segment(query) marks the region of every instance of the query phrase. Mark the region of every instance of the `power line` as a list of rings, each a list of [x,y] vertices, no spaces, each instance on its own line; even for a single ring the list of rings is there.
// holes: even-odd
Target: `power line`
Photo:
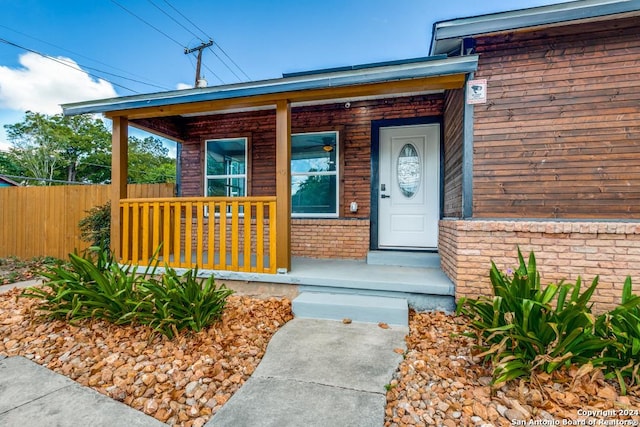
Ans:
[[[204,40],[172,16],[163,9],[161,8],[155,3],[151,0],[146,0],[150,3],[156,8],[184,29],[202,42],[204,42]]]
[[[207,39],[213,39],[202,29],[182,13],[167,0],[163,0],[165,3],[192,25],[199,31],[204,34]],[[217,41],[215,44],[221,51],[249,81],[251,79],[245,71],[228,55],[220,45]],[[227,64],[216,54],[221,61],[229,68]],[[238,76],[234,73],[239,80],[242,80]],[[202,41],[202,39],[197,36],[196,37]]]
[[[150,23],[142,18],[119,3],[115,0],[111,0],[111,2],[118,6],[139,20],[152,28],[158,32],[184,49],[186,47],[181,44],[181,43]]]
[[[213,49],[209,48],[209,49],[220,61],[239,81],[243,81],[242,80],[238,75],[238,74],[233,71],[228,65],[227,63],[223,61],[220,57]]]
[[[229,56],[219,44],[215,44],[227,58],[232,62],[245,77],[249,80],[251,80],[250,76]]]
[[[207,39],[211,39],[207,33],[200,28],[196,24],[183,14],[176,8],[170,3],[166,0],[163,0],[164,2],[165,3],[181,16],[203,34],[204,34]],[[198,36],[195,37],[199,38]]]
[[[58,63],[80,72],[82,72],[92,77],[97,79],[101,79],[113,85],[124,89],[132,92],[138,94],[139,92],[120,84],[108,80],[101,76],[96,75],[83,70],[78,67],[74,66],[69,63],[50,56],[29,48],[25,47],[2,38],[0,38],[0,42],[22,49],[26,51],[34,53],[42,57]],[[110,74],[103,71],[100,71],[106,74]]]
[[[130,72],[126,70],[115,67],[109,64],[63,47],[38,38],[17,30],[11,28],[4,25],[0,24],[0,27],[4,28],[8,30],[53,47],[57,48],[75,55],[108,67],[112,69],[126,73],[137,78],[144,79],[145,77]],[[146,85],[166,90],[171,90],[155,82],[148,81],[148,83],[143,81],[139,81],[115,74],[111,74],[120,78],[126,79]],[[106,73],[104,71],[96,69],[98,71]]]

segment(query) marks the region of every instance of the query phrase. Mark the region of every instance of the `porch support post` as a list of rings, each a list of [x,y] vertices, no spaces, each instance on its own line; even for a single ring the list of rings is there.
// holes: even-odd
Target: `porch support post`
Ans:
[[[464,101],[463,108],[463,139],[462,162],[462,219],[468,219],[473,217],[473,157],[474,119],[474,105],[467,102],[467,85],[465,81],[463,92]],[[474,78],[474,73],[469,73],[467,77],[466,81],[470,80]]]
[[[112,142],[111,207],[111,228],[110,233],[111,249],[114,251],[116,259],[120,259],[122,254],[121,249],[122,240],[121,233],[122,229],[120,208],[119,201],[127,197],[128,157],[128,121],[127,117],[118,116],[113,117]]]
[[[291,264],[291,254],[290,252],[291,234],[290,222],[291,210],[291,113],[290,102],[287,100],[278,100],[276,106],[276,216],[275,220],[277,229],[276,267],[278,271],[289,271]]]

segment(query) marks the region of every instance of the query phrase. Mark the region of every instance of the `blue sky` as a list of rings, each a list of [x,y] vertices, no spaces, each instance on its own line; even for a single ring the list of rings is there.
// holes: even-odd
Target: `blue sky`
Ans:
[[[22,121],[26,109],[51,114],[58,112],[60,103],[178,89],[193,85],[195,73],[195,54],[185,56],[184,49],[194,47],[211,37],[217,45],[211,50],[204,50],[202,72],[210,85],[252,80],[281,77],[282,73],[427,56],[433,23],[440,20],[556,3],[561,0],[487,0],[480,2],[465,0],[324,0],[320,1],[278,0],[265,1],[235,0],[198,1],[188,0],[0,0],[0,149],[8,147],[3,125]],[[7,43],[12,43],[55,58],[57,62],[27,51]]]

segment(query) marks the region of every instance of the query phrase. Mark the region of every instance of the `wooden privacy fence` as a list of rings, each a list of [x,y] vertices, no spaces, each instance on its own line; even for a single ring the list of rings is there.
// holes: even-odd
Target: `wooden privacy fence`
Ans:
[[[269,221],[276,216],[276,197],[236,197],[232,198],[190,197],[181,198],[125,199],[120,201],[122,224],[122,261],[140,265],[148,264],[154,253],[163,265],[190,268],[196,266],[207,269],[265,273],[276,273],[276,232],[275,221]]]
[[[48,256],[64,258],[75,249],[82,250],[89,245],[80,239],[79,221],[87,215],[87,210],[106,203],[110,196],[110,185],[71,185],[69,186],[15,187],[0,188],[0,257],[15,256],[22,258],[29,258],[37,256]],[[144,198],[149,197],[170,197],[174,195],[174,184],[129,184],[128,193],[130,197]]]

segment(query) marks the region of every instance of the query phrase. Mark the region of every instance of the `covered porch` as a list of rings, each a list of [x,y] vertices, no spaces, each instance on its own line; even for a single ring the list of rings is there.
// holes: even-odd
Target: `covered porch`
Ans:
[[[154,254],[169,266],[179,268],[197,267],[203,272],[213,272],[217,277],[230,280],[284,283],[343,291],[373,294],[390,291],[411,294],[453,295],[453,286],[438,267],[422,267],[412,272],[404,285],[398,283],[398,267],[369,265],[364,259],[370,242],[369,223],[375,221],[376,210],[371,206],[379,195],[370,176],[375,171],[370,134],[375,127],[364,106],[357,111],[347,111],[338,122],[331,122],[334,128],[346,129],[354,122],[371,130],[345,133],[367,145],[349,150],[338,161],[349,172],[352,152],[359,155],[358,176],[345,185],[342,171],[335,173],[335,180],[341,182],[335,215],[298,218],[292,223],[292,108],[303,109],[309,106],[344,105],[345,111],[354,103],[376,102],[391,106],[377,120],[396,117],[411,120],[421,117],[422,110],[436,116],[435,99],[442,107],[445,92],[463,92],[466,82],[477,66],[477,56],[448,57],[442,56],[288,75],[280,79],[118,98],[64,105],[64,114],[102,113],[113,121],[111,242],[117,257],[124,262],[146,264]],[[182,144],[204,145],[208,139],[197,132],[198,121],[213,123],[209,117],[234,117],[240,113],[244,118],[260,115],[261,120],[274,120],[260,135],[260,143],[273,149],[274,157],[258,164],[259,153],[253,155],[254,165],[248,165],[246,192],[236,197],[205,197],[194,192],[173,198],[153,199],[129,199],[126,191],[128,138],[129,126],[137,127]],[[292,224],[302,229],[313,222],[328,224],[339,223],[338,235],[355,226],[366,227],[366,237],[358,236],[366,247],[364,253],[358,251],[357,260],[292,258]],[[460,150],[468,155],[471,149],[467,123],[471,118],[464,103],[448,107],[455,124],[455,143],[466,144]],[[419,100],[426,103],[409,111],[392,109],[394,99]],[[362,208],[350,211],[347,192],[358,195]],[[273,184],[254,185],[258,167],[262,175],[273,177]],[[470,194],[469,181],[463,175],[460,194]],[[323,258],[323,254],[314,254],[313,241],[309,239],[307,251],[312,257]],[[444,196],[440,202],[440,215],[446,215]],[[205,167],[201,160],[187,167],[201,169]],[[232,138],[240,131],[232,129],[228,131]],[[190,169],[181,171],[182,177],[191,174]],[[314,125],[295,124],[312,130]],[[342,254],[351,251],[345,243]],[[247,147],[255,143],[249,135]],[[447,186],[442,173],[441,186]],[[352,144],[350,140],[336,144]],[[366,170],[360,165],[370,163]]]

